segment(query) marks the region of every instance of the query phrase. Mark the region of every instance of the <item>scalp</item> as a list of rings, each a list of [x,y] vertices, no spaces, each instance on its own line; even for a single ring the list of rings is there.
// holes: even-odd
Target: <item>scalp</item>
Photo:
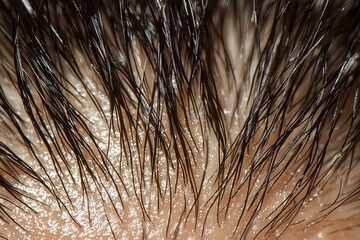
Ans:
[[[359,102],[358,96],[359,82],[359,30],[357,24],[360,14],[355,1],[307,1],[303,2],[281,1],[212,1],[208,3],[181,1],[175,3],[126,1],[113,2],[101,1],[69,3],[17,1],[11,2],[3,1],[1,5],[1,44],[7,48],[1,54],[0,130],[1,134],[0,216],[5,226],[3,235],[11,237],[29,234],[22,227],[30,231],[34,238],[78,234],[77,238],[111,235],[116,238],[197,237],[216,238],[227,235],[237,238],[287,238],[297,232],[300,238],[311,237],[319,233],[336,237],[339,232],[329,230],[335,223],[352,233],[357,232],[355,215],[345,219],[345,215],[358,208],[358,180]],[[344,215],[341,225],[335,216],[339,211]]]

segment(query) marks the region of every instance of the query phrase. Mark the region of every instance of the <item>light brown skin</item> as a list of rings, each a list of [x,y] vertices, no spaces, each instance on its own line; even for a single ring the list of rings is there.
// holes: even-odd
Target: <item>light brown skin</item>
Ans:
[[[187,239],[239,239],[243,231],[244,226],[253,214],[254,206],[247,209],[235,233],[238,217],[237,213],[241,211],[247,189],[243,187],[236,195],[232,201],[226,217],[223,210],[218,216],[215,206],[209,211],[209,201],[217,189],[213,175],[218,167],[217,157],[218,151],[215,136],[209,135],[209,157],[207,161],[202,148],[195,152],[196,166],[193,170],[196,174],[196,180],[199,185],[203,181],[199,203],[199,211],[196,219],[194,209],[187,215],[194,201],[190,188],[179,181],[176,193],[170,197],[168,189],[161,200],[157,194],[157,186],[149,181],[149,173],[145,173],[145,189],[141,190],[144,203],[150,218],[144,217],[133,187],[131,168],[128,162],[124,161],[120,164],[119,137],[113,136],[108,146],[108,129],[105,122],[89,98],[85,96],[82,100],[86,107],[78,105],[84,114],[92,123],[93,131],[103,145],[103,151],[109,151],[107,156],[117,170],[121,167],[122,184],[113,171],[113,177],[121,193],[122,205],[112,182],[104,181],[104,186],[99,186],[104,199],[101,198],[94,183],[90,181],[90,190],[86,197],[82,192],[78,181],[74,184],[67,175],[61,177],[68,188],[72,206],[61,188],[59,190],[65,205],[79,225],[74,222],[64,210],[64,206],[60,209],[53,197],[42,185],[24,174],[20,177],[25,185],[16,184],[39,202],[28,199],[25,200],[37,213],[28,210],[24,211],[14,209],[12,215],[17,223],[27,230],[22,229],[13,222],[6,223],[2,222],[1,234],[11,239],[107,239],[113,237],[109,226],[108,217],[115,236],[119,239],[150,239],[170,238]],[[293,174],[297,180],[300,176],[296,172],[296,166],[284,174],[280,178],[268,192],[262,208],[256,215],[247,234],[247,239],[279,239],[354,239],[358,234],[357,228],[345,230],[341,229],[352,228],[360,220],[358,216],[354,215],[354,210],[358,209],[358,202],[344,205],[332,212],[325,210],[325,206],[335,200],[339,190],[340,182],[344,180],[343,171],[339,170],[331,179],[331,183],[318,192],[319,187],[307,199],[300,211],[284,234],[278,236],[286,223],[269,235],[264,231],[257,235],[267,222],[266,217],[277,208],[281,206],[285,198],[293,188],[294,180],[288,180]],[[26,148],[15,143],[14,148],[20,156],[24,156],[32,166],[37,166],[35,160],[28,156]],[[94,88],[105,114],[109,113],[109,107],[104,94],[101,90]],[[199,130],[199,122],[193,121],[192,129],[197,146],[201,146],[202,136]],[[166,175],[165,156],[160,154],[160,159],[164,160],[159,167],[160,177],[165,183]],[[43,164],[47,161],[46,149],[38,141],[37,146]],[[246,162],[253,158],[257,144],[255,139],[252,148],[248,153]],[[109,192],[122,221],[120,221],[105,191]],[[132,158],[136,165],[139,157],[134,146]],[[68,158],[76,177],[76,163],[74,159]],[[170,182],[175,182],[176,171],[170,170]],[[320,211],[330,214],[318,224],[312,224],[325,214]],[[51,169],[51,162],[47,166],[49,175],[56,175],[55,171]],[[252,194],[261,186],[254,180]],[[91,71],[84,67],[83,71],[92,79]],[[14,106],[22,106],[15,96],[13,101]],[[236,132],[240,128],[236,122],[231,129]],[[55,178],[54,184],[60,186],[59,179]],[[140,55],[139,59],[145,67],[146,63]],[[349,179],[356,178],[355,169]],[[28,129],[30,137],[36,139],[32,134],[32,130]],[[244,169],[244,175],[249,167],[248,162]],[[227,103],[233,97],[226,96]],[[79,90],[86,95],[78,83]],[[150,169],[149,165],[145,163],[145,169]],[[90,204],[88,212],[86,198]],[[11,135],[6,141],[10,144]],[[128,196],[125,192],[124,186],[128,190]],[[103,174],[99,174],[99,178],[104,178]],[[140,195],[140,190],[136,189],[137,194]],[[244,117],[239,115],[240,122]],[[77,84],[74,76],[73,84]],[[169,222],[169,214],[171,210],[171,217]],[[17,111],[24,111],[19,107]],[[205,226],[205,217],[208,212]],[[338,143],[334,142],[334,148]],[[12,91],[10,86],[7,90]],[[245,107],[242,111],[247,112]],[[226,200],[230,197],[225,195]],[[139,171],[139,167],[134,168]]]
[[[196,200],[190,185],[177,163],[174,150],[170,151],[172,158],[168,159],[162,151],[158,150],[157,183],[152,176],[149,150],[144,143],[145,131],[132,128],[128,121],[125,127],[129,139],[138,134],[140,141],[129,140],[129,152],[124,151],[118,125],[109,132],[110,107],[106,94],[99,84],[99,76],[95,74],[85,55],[80,50],[75,55],[92,93],[97,99],[106,118],[102,116],[76,76],[70,71],[64,74],[77,89],[65,94],[71,103],[89,120],[88,125],[103,153],[97,152],[94,142],[89,141],[89,145],[94,151],[95,157],[88,152],[85,156],[98,180],[98,185],[89,177],[85,193],[81,185],[78,165],[72,154],[66,155],[74,181],[63,163],[59,166],[64,172],[59,175],[55,171],[48,152],[31,127],[23,129],[36,146],[36,153],[52,179],[61,202],[57,202],[48,189],[27,175],[18,171],[21,184],[12,179],[8,179],[28,195],[22,198],[34,211],[22,204],[23,210],[15,208],[11,204],[4,202],[9,208],[14,221],[0,221],[0,235],[12,239],[196,239],[301,239],[356,239],[359,233],[360,207],[358,197],[336,207],[335,201],[346,195],[345,189],[351,190],[358,181],[359,165],[353,165],[349,175],[349,165],[344,165],[326,175],[326,170],[331,164],[330,159],[322,168],[323,179],[310,193],[306,193],[307,189],[299,190],[289,204],[286,200],[302,176],[302,171],[306,166],[291,158],[292,150],[285,155],[286,148],[305,124],[299,126],[279,150],[278,156],[287,155],[273,175],[267,190],[261,190],[270,163],[252,173],[252,178],[246,178],[265,131],[265,124],[261,125],[250,143],[243,160],[243,166],[240,176],[244,177],[231,186],[235,190],[231,192],[228,184],[221,201],[217,201],[219,182],[216,177],[219,169],[219,159],[223,159],[216,136],[207,124],[199,93],[194,100],[199,105],[196,113],[194,107],[177,113],[185,127],[185,116],[200,114],[198,118],[193,118],[185,135],[192,149],[192,168],[198,196]],[[234,70],[236,82],[242,89],[242,99],[235,112],[237,86],[229,86],[227,80],[217,85],[227,128],[229,132],[227,147],[231,147],[241,130],[256,96],[250,94],[250,84],[243,79],[245,70],[244,63],[250,53],[242,48],[248,44],[239,45],[230,16],[226,32],[226,45]],[[348,117],[352,114],[351,96],[344,104],[341,116],[328,149],[338,149],[342,146]],[[0,134],[0,139],[24,159],[45,178],[44,173],[26,147],[22,145],[10,134]],[[154,74],[145,53],[140,50],[133,57],[133,62],[140,70],[135,75],[140,83],[143,79],[152,89]],[[11,103],[27,123],[31,126],[15,88],[4,73],[0,72],[3,90],[9,93]],[[283,216],[298,204],[298,213],[282,220],[274,229],[267,225],[276,216]],[[217,57],[219,69],[218,78],[227,78],[223,55]],[[295,98],[301,100],[310,91],[305,81],[299,88]],[[166,135],[171,131],[168,118],[164,112],[162,122]],[[253,57],[250,69],[250,80],[254,75],[259,58]],[[93,156],[110,170],[105,175],[93,161]],[[269,149],[275,142],[277,137],[274,133],[262,149]],[[311,146],[311,140],[302,147],[298,157],[305,155]],[[295,106],[286,117],[285,122],[290,122],[297,110]],[[264,48],[268,33],[264,30],[261,44]],[[260,199],[255,197],[257,192],[266,193],[260,205]],[[323,149],[326,140],[320,138],[318,149]],[[282,166],[292,162],[285,172],[281,172]],[[5,196],[15,201],[4,189],[0,189]],[[246,204],[241,221],[239,216]],[[79,127],[82,134],[86,136],[85,130]],[[171,169],[169,160],[176,166]],[[356,92],[349,91],[349,95],[354,96]],[[68,193],[64,191],[60,177]],[[201,128],[207,129],[206,133],[201,132]],[[178,143],[169,142],[170,147]],[[134,46],[141,43],[134,41]],[[136,109],[131,109],[136,116]],[[108,157],[103,162],[102,156]]]

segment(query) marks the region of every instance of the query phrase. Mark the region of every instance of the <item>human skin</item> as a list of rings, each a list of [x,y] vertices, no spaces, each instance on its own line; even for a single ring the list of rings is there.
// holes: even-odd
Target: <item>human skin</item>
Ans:
[[[359,51],[357,19],[360,15],[355,2],[294,2],[282,1],[209,3],[206,7],[185,1],[177,3],[111,2],[109,7],[106,2],[69,4],[51,2],[41,5],[26,1],[11,3],[1,2],[1,44],[6,50],[2,51],[0,133],[1,148],[0,235],[6,239],[302,239],[355,239],[359,233],[359,113]]]

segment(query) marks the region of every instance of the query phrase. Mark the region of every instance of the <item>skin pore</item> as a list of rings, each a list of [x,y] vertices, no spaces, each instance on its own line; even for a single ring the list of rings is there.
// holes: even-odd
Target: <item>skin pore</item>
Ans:
[[[360,110],[359,89],[360,11],[357,1],[173,1],[76,1],[69,3],[58,1],[4,1],[0,2],[0,59],[0,237],[7,239],[332,239],[355,239],[360,232],[359,171]]]

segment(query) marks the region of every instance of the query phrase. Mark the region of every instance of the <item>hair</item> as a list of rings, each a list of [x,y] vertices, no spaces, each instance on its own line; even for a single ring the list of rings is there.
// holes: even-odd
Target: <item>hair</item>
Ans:
[[[341,206],[358,201],[360,188],[359,176],[355,171],[359,161],[360,120],[359,90],[360,10],[358,1],[294,1],[290,0],[216,1],[110,1],[106,0],[78,1],[58,1],[0,0],[0,148],[0,221],[18,224],[13,215],[13,208],[32,209],[31,201],[40,201],[25,188],[24,175],[41,184],[53,197],[61,208],[76,220],[71,211],[73,200],[69,193],[74,186],[79,185],[84,197],[88,197],[92,182],[106,203],[108,199],[122,222],[122,214],[117,205],[128,192],[135,192],[144,221],[152,221],[145,199],[148,189],[155,189],[158,208],[164,200],[171,202],[179,189],[189,189],[184,196],[185,208],[181,222],[193,213],[197,220],[204,190],[209,181],[216,190],[205,200],[207,215],[214,210],[220,218],[229,215],[229,208],[242,191],[241,200],[242,210],[237,213],[238,222],[233,232],[244,238],[262,209],[266,208],[269,191],[281,185],[286,185],[286,194],[277,207],[267,214],[264,226],[256,232],[255,237],[264,232],[271,235],[278,229],[285,232],[312,197],[326,187],[336,189],[338,195],[324,207],[318,218],[322,218]],[[177,233],[169,230],[173,208],[169,209],[167,233],[175,238]],[[103,194],[109,181],[116,190],[116,196],[112,197],[110,191]],[[130,178],[125,176],[124,165],[131,170]],[[210,171],[210,164],[216,165],[216,169]],[[73,182],[67,185],[65,177]],[[95,112],[87,111],[92,105]],[[57,174],[49,174],[50,169]]]

